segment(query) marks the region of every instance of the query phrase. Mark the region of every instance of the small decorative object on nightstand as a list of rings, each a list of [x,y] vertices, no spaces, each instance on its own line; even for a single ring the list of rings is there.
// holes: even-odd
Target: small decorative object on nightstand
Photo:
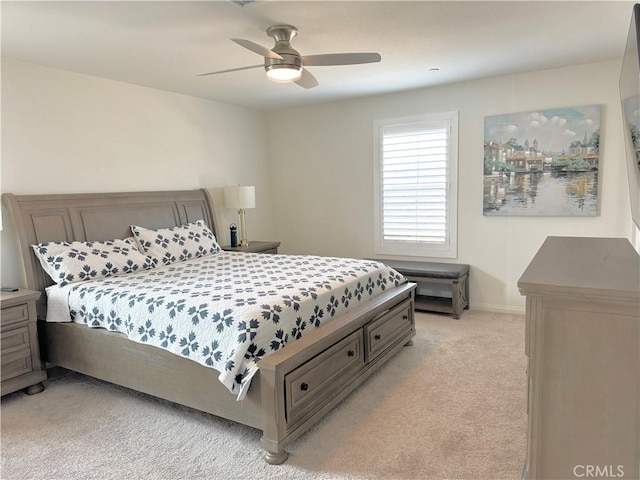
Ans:
[[[242,247],[243,246],[233,247],[228,245],[220,247],[226,251],[256,253],[277,254],[280,242],[263,241],[252,241],[248,243],[248,246]]]
[[[0,292],[0,302],[1,306],[0,323],[1,367],[0,373],[1,381],[1,395],[8,394],[24,388],[26,393],[31,394],[39,393],[44,390],[43,382],[47,376],[43,368],[40,357],[37,330],[37,316],[35,303],[41,293],[30,290],[21,289],[15,292]]]

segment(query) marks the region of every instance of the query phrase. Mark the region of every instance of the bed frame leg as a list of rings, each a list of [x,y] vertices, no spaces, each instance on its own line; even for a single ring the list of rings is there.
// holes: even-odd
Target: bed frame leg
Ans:
[[[287,460],[288,456],[288,452],[284,449],[280,451],[275,453],[267,450],[264,457],[266,462],[271,465],[279,465],[283,463]]]
[[[409,340],[406,344],[405,342],[405,346],[413,346],[414,342],[412,338],[411,340]]]

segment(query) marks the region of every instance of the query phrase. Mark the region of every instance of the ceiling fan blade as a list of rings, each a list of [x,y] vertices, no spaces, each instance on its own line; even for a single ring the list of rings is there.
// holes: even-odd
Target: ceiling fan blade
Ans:
[[[381,62],[381,55],[377,53],[337,53],[335,54],[323,54],[303,56],[302,58],[304,66],[320,66],[343,65],[360,64]]]
[[[307,70],[303,68],[301,77],[293,82],[306,89],[314,88],[314,87],[318,86],[318,82],[316,78]]]
[[[265,65],[261,64],[259,65],[255,65],[249,66],[230,69],[225,70],[206,73],[197,75],[198,76],[205,76],[218,74],[237,71],[246,70],[261,67],[265,67],[263,66]]]
[[[274,59],[283,60],[283,57],[276,53],[258,44],[248,40],[244,39],[235,38],[231,38],[232,41],[245,48],[253,52],[268,58]]]

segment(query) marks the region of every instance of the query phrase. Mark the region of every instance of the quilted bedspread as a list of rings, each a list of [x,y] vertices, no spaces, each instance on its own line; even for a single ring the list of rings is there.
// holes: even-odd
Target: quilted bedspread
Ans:
[[[340,258],[223,252],[216,254],[138,273],[69,285],[69,314],[73,321],[124,333],[133,341],[156,346],[198,362],[219,372],[219,380],[240,400],[244,397],[252,377],[258,370],[257,363],[260,359],[352,308],[407,280],[401,274],[379,262]]]

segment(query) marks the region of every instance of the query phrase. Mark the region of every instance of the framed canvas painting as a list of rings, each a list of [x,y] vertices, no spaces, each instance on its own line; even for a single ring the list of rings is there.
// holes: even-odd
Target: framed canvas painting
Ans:
[[[490,116],[485,117],[484,128],[484,175],[483,214],[487,216],[596,216],[598,212],[598,179],[601,105],[559,108]]]

